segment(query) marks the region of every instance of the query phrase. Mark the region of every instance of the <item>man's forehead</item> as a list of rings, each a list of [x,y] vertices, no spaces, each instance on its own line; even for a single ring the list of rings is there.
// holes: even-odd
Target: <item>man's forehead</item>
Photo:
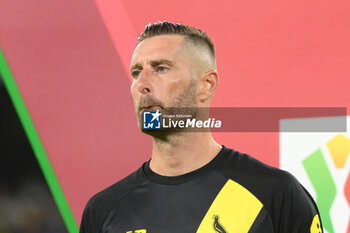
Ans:
[[[173,34],[169,34],[171,35],[159,35],[144,39],[144,40],[137,45],[136,49],[140,47],[150,46],[154,45],[152,46],[176,45],[181,45],[183,41],[185,36],[181,35]]]
[[[178,51],[182,44],[184,39],[184,36],[178,35],[159,35],[161,36],[156,36],[149,38],[146,39],[139,43],[135,49],[133,54],[133,58],[136,56],[142,55],[146,55],[151,54],[155,52],[162,53],[160,52],[169,53],[175,53]]]

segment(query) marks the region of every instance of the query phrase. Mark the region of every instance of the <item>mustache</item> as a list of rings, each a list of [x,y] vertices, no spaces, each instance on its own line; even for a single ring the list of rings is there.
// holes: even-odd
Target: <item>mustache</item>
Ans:
[[[137,106],[137,110],[140,111],[142,108],[150,106],[158,106],[162,108],[163,108],[164,105],[163,104],[161,101],[151,96],[147,95],[142,95],[139,102]]]

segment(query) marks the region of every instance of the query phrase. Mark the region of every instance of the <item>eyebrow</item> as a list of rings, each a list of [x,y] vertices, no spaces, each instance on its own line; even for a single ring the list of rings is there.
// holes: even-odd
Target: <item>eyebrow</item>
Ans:
[[[166,59],[156,59],[158,60],[153,60],[149,62],[152,67],[154,67],[158,66],[162,64],[165,64],[171,67],[175,66],[174,65],[174,62],[171,61]],[[139,63],[137,63],[133,65],[130,68],[130,72],[132,72],[134,70],[142,70],[143,66]]]
[[[133,65],[130,67],[130,72],[132,72],[134,70],[138,70],[142,69],[142,65],[139,63],[137,63]]]
[[[150,61],[151,66],[155,67],[156,66],[163,64],[165,64],[172,67],[173,65],[174,67],[174,62],[171,61],[166,59],[161,59],[157,60],[154,60]]]

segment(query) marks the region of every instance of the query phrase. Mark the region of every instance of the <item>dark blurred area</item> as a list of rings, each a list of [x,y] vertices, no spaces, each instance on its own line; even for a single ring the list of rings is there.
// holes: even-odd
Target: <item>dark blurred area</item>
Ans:
[[[67,233],[66,228],[45,180],[41,170],[30,146],[29,142],[13,106],[0,75],[0,233]]]

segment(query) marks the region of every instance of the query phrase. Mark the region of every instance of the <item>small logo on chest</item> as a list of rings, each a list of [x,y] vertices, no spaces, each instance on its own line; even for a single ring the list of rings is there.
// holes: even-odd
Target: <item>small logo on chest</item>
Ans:
[[[218,233],[228,233],[224,228],[222,224],[219,221],[219,216],[217,215],[213,215],[214,223],[213,221],[213,226],[214,230]]]

